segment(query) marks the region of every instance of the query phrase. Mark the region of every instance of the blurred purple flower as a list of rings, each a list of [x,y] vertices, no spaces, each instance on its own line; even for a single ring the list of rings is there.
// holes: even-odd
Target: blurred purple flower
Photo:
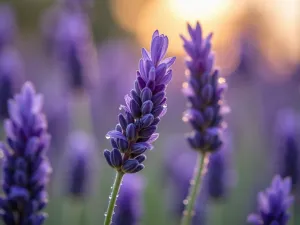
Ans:
[[[288,209],[291,205],[293,201],[293,197],[290,195],[291,189],[291,182],[290,178],[283,179],[278,175],[274,177],[274,178],[269,188],[267,188],[265,192],[260,192],[258,196],[258,214],[250,214],[248,218],[248,222],[254,225],[287,225],[290,217],[289,212],[288,214]]]
[[[95,155],[95,144],[93,139],[85,132],[78,131],[71,133],[68,142],[68,149],[66,153],[67,154],[64,161],[64,166],[67,170],[67,191],[72,197],[79,198],[85,197],[90,191],[91,184],[94,170],[94,166],[93,163]]]
[[[95,88],[91,94],[91,98],[93,121],[95,124],[94,128],[96,129],[97,136],[103,136],[103,131],[101,128],[108,126],[115,122],[115,117],[102,117],[105,115],[112,113],[112,109],[124,99],[124,95],[130,91],[132,86],[132,82],[135,78],[136,68],[136,64],[138,57],[136,45],[130,41],[122,39],[109,39],[108,41],[102,42],[98,49],[98,54],[99,76],[95,83]],[[99,103],[100,102],[106,102],[106,107],[102,107]],[[114,66],[111,66],[112,61]],[[111,91],[113,86],[114,91]]]
[[[44,17],[42,27],[46,44],[48,49],[53,55],[56,58],[62,69],[68,76],[68,84],[74,89],[80,89],[91,84],[90,78],[86,76],[91,72],[90,66],[91,62],[94,63],[96,53],[93,46],[88,17],[85,13],[69,11],[55,8],[50,10]]]
[[[59,0],[62,5],[62,6],[66,8],[66,10],[73,10],[80,11],[84,10],[93,6],[94,1],[92,0]]]
[[[299,162],[299,148],[297,142],[297,133],[296,129],[297,121],[297,116],[295,112],[291,109],[286,109],[278,112],[276,126],[275,134],[278,147],[277,157],[278,163],[275,164],[279,167],[277,169],[279,173],[282,177],[290,177],[292,182],[293,188],[295,188],[298,182],[300,165]]]
[[[15,91],[19,86],[20,81],[22,81],[22,65],[20,57],[17,51],[14,49],[10,47],[5,47],[7,48],[2,48],[0,51],[0,117],[5,119],[8,115],[8,100],[13,97],[13,95]]]
[[[16,224],[33,225],[41,225],[47,216],[40,212],[47,205],[47,193],[46,188],[51,170],[51,168],[46,156],[46,150],[50,143],[50,137],[47,131],[47,122],[42,111],[42,104],[43,106],[42,96],[36,93],[33,86],[30,82],[26,82],[23,87],[20,94],[17,94],[14,99],[9,101],[9,114],[10,118],[5,121],[5,128],[9,150],[3,143],[1,147],[4,153],[5,157],[3,168],[4,173],[3,184],[4,197],[0,199],[0,213],[5,224],[10,225]]]
[[[146,49],[142,49],[142,59],[140,60],[139,71],[138,70],[134,89],[125,98],[126,105],[119,107],[125,112],[119,115],[119,124],[117,124],[115,129],[107,133],[106,137],[111,140],[113,151],[105,150],[104,155],[109,165],[122,173],[136,173],[144,168],[142,162],[146,159],[145,152],[153,148],[152,143],[159,137],[158,133],[154,133],[161,118],[166,112],[166,88],[172,77],[171,65],[175,62],[175,56],[162,60],[166,53],[168,46],[168,38],[164,35],[159,35],[159,31],[155,31],[152,37],[151,48],[150,53]]]
[[[206,182],[208,194],[212,199],[221,199],[226,198],[230,188],[235,184],[235,174],[232,165],[232,145],[230,135],[226,133],[223,144],[219,151],[213,153],[209,156],[208,171],[206,175]]]
[[[135,174],[131,174],[124,177],[117,201],[115,211],[115,215],[113,219],[113,224],[118,225],[138,225],[143,212],[142,202],[142,198],[144,186],[143,178]]]
[[[52,164],[56,163],[56,159],[60,156],[63,151],[66,142],[66,138],[70,128],[70,116],[69,95],[66,90],[65,90],[60,78],[55,76],[47,77],[47,82],[41,86],[42,88],[45,100],[45,112],[47,116],[48,124],[48,131],[51,136],[51,146],[54,148],[49,152],[49,156]]]
[[[241,77],[243,77],[240,79],[246,80],[255,76],[256,71],[258,70],[261,65],[259,61],[261,60],[262,56],[261,52],[260,52],[258,40],[256,36],[255,31],[249,27],[250,28],[244,30],[240,35],[238,42],[239,46],[239,61],[236,69],[234,73],[230,78],[230,79],[234,79],[233,77],[237,75],[238,76],[234,78]],[[245,76],[240,76],[240,75],[244,75]]]
[[[2,4],[4,3],[0,4],[0,51],[5,46],[11,44],[14,39],[16,28],[15,20],[15,16],[12,8],[7,4]]]
[[[222,142],[219,135],[223,119],[221,114],[223,109],[222,104],[223,103],[222,98],[225,87],[225,79],[219,77],[218,70],[213,68],[214,60],[214,56],[211,50],[211,42],[212,34],[210,34],[204,39],[202,36],[202,31],[199,22],[194,30],[188,23],[188,29],[191,39],[189,42],[185,37],[181,36],[184,42],[184,48],[190,58],[185,62],[188,69],[188,81],[184,85],[183,91],[189,101],[189,109],[184,114],[183,120],[190,123],[194,130],[188,137],[188,142],[193,149],[203,152],[212,152],[217,150],[221,146]]]
[[[132,81],[135,77],[136,69],[136,62],[137,58],[135,54],[134,47],[135,47],[131,42],[124,40],[111,40],[110,40],[102,44],[99,48],[98,54],[99,68],[99,72],[101,77],[101,81],[99,78],[99,84],[102,95],[106,98],[108,97],[104,94],[112,88],[110,87],[115,87],[115,91],[111,94],[119,100],[119,98],[123,98],[124,94],[126,94],[130,89],[132,85]],[[115,66],[111,66],[111,62],[113,62]]]

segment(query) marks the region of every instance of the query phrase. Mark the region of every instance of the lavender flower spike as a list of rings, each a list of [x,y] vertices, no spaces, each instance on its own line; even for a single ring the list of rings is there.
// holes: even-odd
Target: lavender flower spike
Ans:
[[[142,49],[142,58],[140,61],[134,88],[125,98],[126,105],[120,105],[124,113],[119,114],[119,122],[114,130],[107,133],[106,137],[111,139],[112,151],[105,150],[104,155],[109,165],[122,173],[136,173],[144,168],[142,162],[146,159],[145,152],[152,149],[152,144],[158,137],[158,133],[154,133],[161,118],[166,112],[166,88],[172,77],[172,71],[170,68],[176,57],[172,57],[162,60],[166,53],[168,46],[168,38],[164,35],[160,35],[158,31],[155,31],[152,37],[151,49],[150,53],[146,49]]]
[[[282,179],[280,176],[276,175],[273,179],[271,186],[264,192],[259,193],[258,198],[258,213],[249,215],[248,222],[254,225],[287,225],[289,219],[288,208],[292,203],[294,198],[290,195],[291,189],[291,182],[290,178]]]
[[[75,198],[84,198],[90,191],[91,184],[92,180],[91,180],[94,171],[94,167],[93,158],[95,157],[94,153],[95,147],[93,139],[86,133],[82,131],[75,131],[77,132],[72,132],[69,138],[68,143],[67,157],[64,163],[67,167],[67,179],[68,183],[67,190],[70,195]]]
[[[184,43],[183,47],[190,58],[186,61],[187,71],[187,82],[183,84],[183,91],[189,101],[188,110],[184,113],[183,120],[190,123],[194,130],[188,137],[187,139],[191,147],[199,152],[198,156],[198,160],[195,166],[195,170],[186,202],[185,210],[182,217],[181,225],[186,225],[190,224],[193,216],[193,211],[199,190],[201,189],[201,180],[205,173],[208,160],[208,153],[218,150],[222,143],[220,136],[220,131],[222,127],[222,119],[221,110],[223,110],[222,105],[222,97],[225,87],[225,78],[219,78],[218,70],[213,68],[214,61],[214,57],[211,51],[211,42],[212,34],[210,34],[204,39],[202,36],[202,30],[198,21],[195,30],[188,23],[188,30],[191,40],[187,40],[185,37],[181,36]]]
[[[222,119],[221,111],[222,109],[222,97],[225,87],[226,87],[224,78],[219,78],[219,71],[213,68],[214,60],[214,56],[211,50],[211,42],[212,34],[210,34],[205,38],[202,37],[202,31],[199,22],[194,30],[188,23],[188,29],[191,39],[189,42],[185,37],[181,36],[184,42],[184,48],[190,58],[185,62],[188,69],[187,74],[188,81],[183,86],[183,91],[189,101],[189,109],[184,114],[183,120],[190,123],[194,129],[193,133],[188,136],[188,141],[192,148],[203,153],[216,151],[222,143],[220,139],[219,132],[221,127]]]
[[[41,110],[43,105],[42,96],[36,93],[32,84],[28,81],[23,87],[20,94],[17,94],[14,99],[9,101],[9,118],[5,122],[5,129],[7,136],[8,149],[4,144],[0,144],[5,156],[3,167],[3,189],[5,196],[0,198],[0,213],[3,220],[6,225],[41,225],[47,216],[40,212],[47,205],[47,194],[46,187],[51,169],[46,156],[46,151],[50,142],[50,137],[47,131],[47,122],[44,115]]]
[[[118,200],[117,201],[116,214],[114,218],[114,223],[112,224],[119,225],[134,225],[139,224],[139,221],[142,215],[142,197],[144,185],[143,178],[136,174],[126,176],[123,180],[122,187],[120,191]]]
[[[233,151],[232,150],[232,140],[231,136],[228,132],[224,131],[224,140],[223,144],[219,150],[209,155],[209,162],[207,166],[208,171],[206,175],[205,184],[207,187],[208,194],[211,199],[216,200],[222,200],[227,198],[231,189],[236,183],[236,172],[233,168],[232,155]]]
[[[293,109],[283,109],[278,112],[276,123],[275,137],[276,137],[278,147],[277,158],[276,168],[279,174],[283,177],[290,177],[292,182],[292,188],[296,190],[298,183],[300,168],[298,161],[300,152],[298,151],[300,150],[297,143],[297,116]]]

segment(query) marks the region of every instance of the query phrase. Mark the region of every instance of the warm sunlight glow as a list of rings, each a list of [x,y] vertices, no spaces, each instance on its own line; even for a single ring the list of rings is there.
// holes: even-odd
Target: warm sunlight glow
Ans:
[[[185,20],[200,20],[198,19],[207,20],[214,19],[218,17],[222,16],[222,14],[226,13],[231,5],[232,2],[228,0],[168,0],[168,2],[171,12],[175,15]]]
[[[148,46],[152,35],[153,31],[157,29],[162,33],[168,35],[170,42],[168,53],[171,55],[185,55],[179,34],[187,35],[186,24],[188,22],[195,26],[196,20],[200,21],[205,35],[210,32],[214,32],[213,41],[213,48],[216,54],[216,66],[222,67],[222,75],[226,75],[232,71],[237,66],[240,47],[238,44],[240,32],[250,24],[250,30],[254,26],[261,51],[275,72],[281,76],[286,77],[285,71],[290,71],[296,64],[299,60],[300,54],[299,34],[300,30],[298,23],[300,16],[297,9],[300,8],[300,0],[243,0],[239,1],[233,0],[153,0],[149,1],[141,0],[131,0],[130,5],[127,0],[110,0],[110,4],[113,17],[120,26],[127,31],[134,33],[142,46]],[[273,80],[275,75],[271,75]],[[252,14],[248,12],[255,12]]]
[[[130,4],[128,3],[129,1],[127,0],[110,0],[110,7],[112,14],[114,18],[122,28],[128,31],[134,32],[136,27],[138,14],[139,14],[140,9],[143,5],[144,0],[130,0]]]
[[[222,71],[226,70],[230,71],[236,60],[236,48],[230,48],[233,44],[233,37],[236,32],[234,32],[236,28],[234,23],[235,13],[240,12],[241,8],[227,8],[215,6],[218,10],[222,8],[225,10],[215,14],[205,13],[196,15],[196,11],[192,17],[188,12],[189,7],[186,2],[195,3],[197,7],[203,5],[203,9],[200,9],[200,12],[210,5],[209,1],[200,0],[198,1],[194,0],[186,1],[185,8],[182,12],[179,12],[180,4],[185,2],[181,0],[155,0],[147,2],[142,8],[139,13],[137,28],[136,32],[138,39],[143,46],[148,46],[152,35],[153,31],[157,29],[162,33],[168,35],[170,42],[168,54],[185,55],[182,45],[182,41],[179,36],[179,34],[187,35],[187,30],[186,23],[189,22],[194,26],[197,20],[201,23],[204,35],[206,35],[210,32],[214,32],[213,45],[216,55],[216,65],[222,67]],[[230,5],[232,0],[222,0],[221,4]],[[221,1],[213,0],[215,4]],[[178,6],[172,6],[171,2]],[[175,10],[179,10],[177,14]]]
[[[272,65],[273,69],[279,73],[285,76],[283,72],[291,70],[291,64],[295,64],[299,61],[300,53],[299,33],[300,31],[299,25],[298,25],[300,17],[299,11],[300,5],[300,0],[273,0],[271,1],[264,1],[260,2],[260,7],[262,7],[264,15],[268,18],[268,36],[261,36],[262,44],[261,44],[264,54]]]

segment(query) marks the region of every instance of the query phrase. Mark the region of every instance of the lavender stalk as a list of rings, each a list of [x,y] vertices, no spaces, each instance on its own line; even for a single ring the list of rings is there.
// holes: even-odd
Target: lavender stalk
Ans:
[[[171,65],[175,62],[175,56],[162,60],[166,53],[168,46],[168,39],[166,35],[161,35],[156,30],[152,36],[151,49],[150,53],[146,49],[142,49],[142,56],[137,73],[134,89],[125,98],[126,106],[121,105],[120,109],[125,113],[119,114],[119,122],[114,130],[107,133],[106,138],[111,139],[112,151],[105,150],[104,155],[108,164],[117,171],[116,178],[113,187],[104,224],[109,225],[111,224],[113,212],[116,200],[124,174],[129,173],[137,173],[145,167],[142,163],[146,160],[145,152],[153,148],[152,143],[159,137],[158,133],[154,133],[161,118],[166,112],[166,88],[172,77]]]
[[[199,159],[196,165],[194,176],[191,181],[191,187],[187,198],[185,201],[185,209],[182,218],[181,225],[190,225],[194,212],[195,203],[201,186],[201,181],[206,171],[206,165],[208,161],[209,152],[217,151],[222,144],[221,139],[219,134],[222,127],[222,117],[221,113],[222,105],[222,95],[225,88],[224,84],[225,82],[224,78],[219,78],[218,71],[219,70],[213,69],[214,57],[211,51],[211,42],[212,34],[209,34],[206,39],[202,37],[202,31],[199,23],[198,22],[194,30],[188,23],[188,29],[191,40],[187,40],[185,37],[181,36],[184,42],[184,48],[190,58],[186,63],[188,69],[187,72],[188,82],[183,85],[184,89],[183,90],[189,101],[189,108],[184,114],[183,120],[190,123],[194,130],[188,137],[187,140],[192,148],[199,152]]]

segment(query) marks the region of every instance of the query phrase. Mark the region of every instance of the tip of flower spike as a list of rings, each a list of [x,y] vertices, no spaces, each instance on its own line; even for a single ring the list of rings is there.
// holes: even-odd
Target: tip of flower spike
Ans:
[[[152,39],[156,38],[155,37],[159,36],[159,31],[157,30],[155,30],[152,36]]]
[[[208,34],[207,39],[206,37],[207,42],[211,42],[211,40],[213,36],[213,32],[212,32]]]
[[[33,82],[27,81],[26,81],[23,86],[22,88],[22,92],[28,91],[33,92],[35,92],[35,89],[33,84],[31,83]]]

